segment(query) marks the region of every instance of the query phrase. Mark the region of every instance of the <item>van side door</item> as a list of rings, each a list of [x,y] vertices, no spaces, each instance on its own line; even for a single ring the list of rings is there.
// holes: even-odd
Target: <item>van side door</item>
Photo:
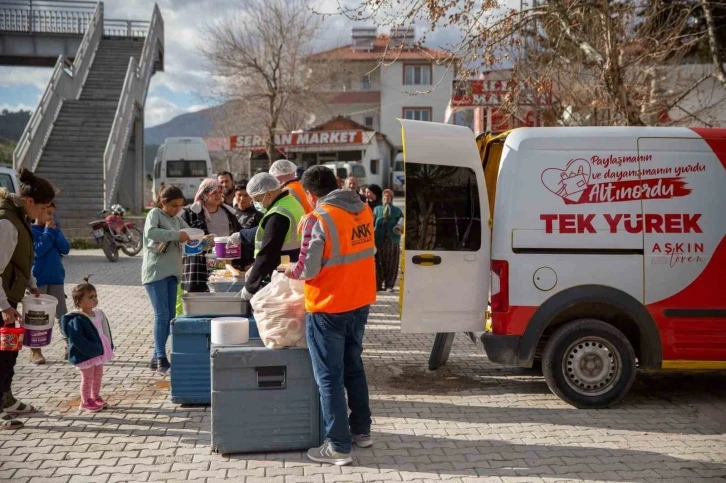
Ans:
[[[402,331],[412,333],[473,332],[484,331],[489,291],[490,256],[489,205],[482,167],[473,131],[465,127],[419,121],[401,120],[404,151],[405,184],[407,191],[405,210],[405,247],[404,251],[405,275],[400,294],[400,302],[402,309]]]
[[[706,361],[721,361],[721,368],[726,368],[726,285],[722,279],[726,270],[726,191],[726,130],[696,130],[700,136],[694,138],[693,131],[683,128],[683,137],[663,138],[640,138],[638,144],[644,181],[650,180],[649,187],[643,191],[643,209],[645,302],[661,332],[663,344],[663,369],[708,369],[717,367]]]

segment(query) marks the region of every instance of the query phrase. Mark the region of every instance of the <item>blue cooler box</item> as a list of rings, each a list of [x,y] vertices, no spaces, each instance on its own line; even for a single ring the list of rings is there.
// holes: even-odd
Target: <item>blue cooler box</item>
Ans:
[[[211,334],[211,319],[228,316],[210,316],[181,316],[174,319],[171,323],[171,361],[172,369],[170,373],[171,401],[176,404],[188,404],[209,405],[211,400],[210,356]],[[249,325],[250,339],[259,338],[257,327],[253,316],[239,316],[249,319]]]
[[[211,442],[213,451],[221,454],[278,451],[306,450],[321,445],[323,436],[318,389],[314,379],[309,351],[305,348],[267,349],[258,338],[244,345],[232,346],[214,345],[211,352],[212,386],[212,405]]]

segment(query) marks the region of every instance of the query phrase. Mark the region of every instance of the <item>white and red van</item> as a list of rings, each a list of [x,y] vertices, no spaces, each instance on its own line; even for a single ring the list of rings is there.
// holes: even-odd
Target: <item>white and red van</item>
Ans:
[[[479,144],[468,127],[402,120],[407,194],[405,216],[405,278],[401,292],[402,331],[428,333],[483,332],[489,314],[493,327],[480,338],[490,360],[508,366],[531,367],[539,359],[548,385],[556,395],[576,407],[606,407],[620,400],[631,387],[637,370],[726,370],[726,129],[651,128],[641,127],[521,128]]]

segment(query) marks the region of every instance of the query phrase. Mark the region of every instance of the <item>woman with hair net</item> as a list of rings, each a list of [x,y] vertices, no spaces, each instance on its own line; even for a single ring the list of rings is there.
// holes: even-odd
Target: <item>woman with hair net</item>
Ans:
[[[245,285],[241,295],[244,300],[250,300],[254,294],[260,290],[264,280],[268,279],[273,272],[280,265],[282,256],[286,255],[290,257],[291,262],[297,262],[299,256],[301,241],[297,234],[297,225],[305,215],[304,209],[294,196],[282,188],[279,181],[270,173],[258,173],[247,183],[247,192],[252,198],[256,209],[264,214],[257,229],[254,240],[254,251],[255,261],[247,273]],[[230,244],[237,245],[241,242],[240,233],[235,233],[230,238]]]
[[[296,164],[286,159],[282,159],[274,162],[270,167],[269,173],[276,178],[282,185],[283,189],[287,190],[302,206],[306,214],[312,213],[312,208],[307,200],[304,190],[301,183],[296,174],[298,169]]]

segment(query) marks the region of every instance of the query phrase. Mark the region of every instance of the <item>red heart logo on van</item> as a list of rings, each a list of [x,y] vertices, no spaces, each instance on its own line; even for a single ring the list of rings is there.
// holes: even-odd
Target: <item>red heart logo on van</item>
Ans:
[[[541,181],[546,188],[553,193],[565,199],[575,202],[579,201],[582,193],[587,189],[591,174],[591,166],[587,160],[579,158],[570,160],[564,169],[553,168],[549,168],[543,171],[541,177]]]

